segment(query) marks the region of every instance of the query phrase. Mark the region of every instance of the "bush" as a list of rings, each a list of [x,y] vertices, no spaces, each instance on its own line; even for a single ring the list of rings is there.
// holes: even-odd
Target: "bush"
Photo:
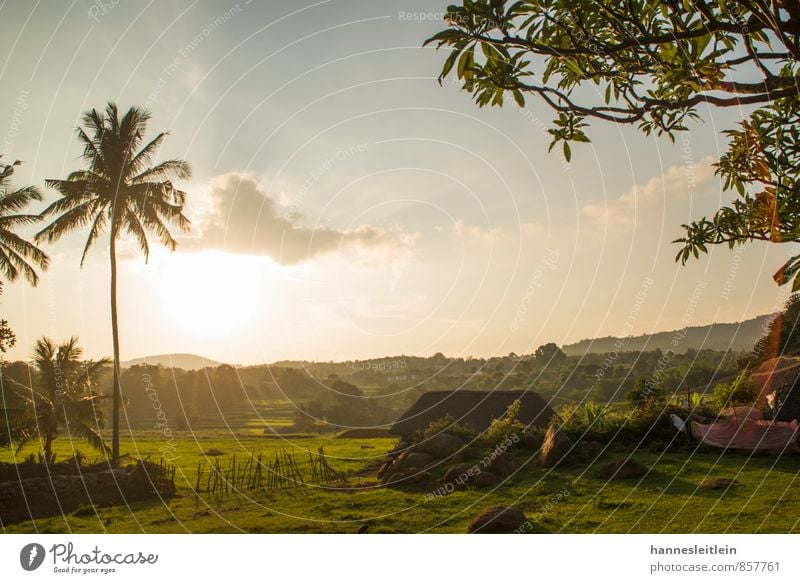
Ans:
[[[757,390],[755,384],[751,378],[749,370],[745,369],[729,384],[720,383],[715,387],[711,402],[714,408],[718,411],[730,407],[743,404],[751,404],[757,397]]]
[[[653,443],[661,442],[665,444],[673,441],[678,432],[670,420],[670,414],[675,414],[685,420],[689,413],[686,409],[657,402],[652,400],[644,402],[625,413],[609,413],[605,418],[602,426],[587,427],[585,416],[578,413],[566,422],[563,428],[571,439],[596,441],[607,444],[611,443],[645,447]]]
[[[431,422],[428,426],[415,441],[421,441],[442,433],[446,433],[458,437],[467,444],[476,438],[476,432],[465,426],[456,423],[454,418],[450,415],[449,415]]]
[[[511,439],[513,441],[520,441],[524,427],[518,420],[519,411],[521,407],[520,400],[515,400],[508,408],[504,415],[499,419],[493,420],[490,426],[483,435],[483,440],[490,446],[494,447]],[[517,440],[512,439],[515,434],[517,436]]]

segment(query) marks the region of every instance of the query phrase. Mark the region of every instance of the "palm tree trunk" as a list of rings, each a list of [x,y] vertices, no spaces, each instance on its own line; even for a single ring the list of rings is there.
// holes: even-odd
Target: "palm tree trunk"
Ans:
[[[50,431],[50,427],[48,427],[46,437],[45,435],[44,454],[44,465],[50,465],[51,458],[52,452],[52,435]]]
[[[119,340],[118,329],[117,298],[116,231],[112,225],[110,236],[110,258],[111,278],[110,289],[111,311],[113,354],[113,381],[112,404],[112,456],[111,463],[116,466],[118,462],[120,453],[120,405],[121,397],[120,374]]]

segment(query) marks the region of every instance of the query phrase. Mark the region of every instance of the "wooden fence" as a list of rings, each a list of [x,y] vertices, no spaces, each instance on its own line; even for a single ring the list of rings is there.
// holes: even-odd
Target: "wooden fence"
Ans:
[[[345,484],[345,475],[332,468],[328,461],[321,446],[316,453],[308,452],[308,462],[298,463],[297,456],[282,449],[275,451],[274,458],[270,460],[265,459],[262,453],[252,454],[238,458],[234,453],[226,466],[217,459],[212,465],[204,460],[198,464],[194,489],[196,497],[206,492],[219,501],[229,494],[235,495],[247,492],[269,491],[313,485]]]

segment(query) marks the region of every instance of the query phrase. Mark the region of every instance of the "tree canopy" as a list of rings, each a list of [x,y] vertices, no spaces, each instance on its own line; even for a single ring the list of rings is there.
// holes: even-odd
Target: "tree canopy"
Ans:
[[[728,149],[715,166],[726,188],[735,191],[735,200],[712,215],[682,226],[686,234],[674,241],[682,246],[675,259],[684,263],[720,243],[733,247],[756,239],[776,243],[797,242],[800,237],[800,204],[797,168],[800,161],[800,87],[797,68],[800,61],[800,3],[793,1],[713,1],[582,0],[567,3],[561,0],[463,0],[462,4],[449,6],[445,16],[448,27],[426,41],[450,49],[439,80],[454,72],[479,106],[502,105],[507,94],[522,108],[530,95],[539,98],[555,112],[551,149],[560,143],[566,158],[571,159],[571,143],[589,142],[588,123],[593,120],[634,125],[647,134],[665,135],[674,140],[676,133],[687,129],[687,121],[700,118],[701,108],[755,106],[755,111],[737,127],[726,130]],[[773,276],[780,285],[793,279],[793,290],[800,290],[800,255],[796,255]]]

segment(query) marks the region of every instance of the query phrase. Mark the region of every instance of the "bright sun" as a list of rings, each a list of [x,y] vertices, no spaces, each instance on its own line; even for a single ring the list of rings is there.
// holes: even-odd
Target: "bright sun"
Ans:
[[[266,307],[263,296],[264,278],[258,267],[258,259],[213,251],[195,253],[177,254],[164,257],[159,266],[159,283],[162,309],[165,317],[175,325],[189,332],[207,334],[227,333],[245,328],[255,322]]]

